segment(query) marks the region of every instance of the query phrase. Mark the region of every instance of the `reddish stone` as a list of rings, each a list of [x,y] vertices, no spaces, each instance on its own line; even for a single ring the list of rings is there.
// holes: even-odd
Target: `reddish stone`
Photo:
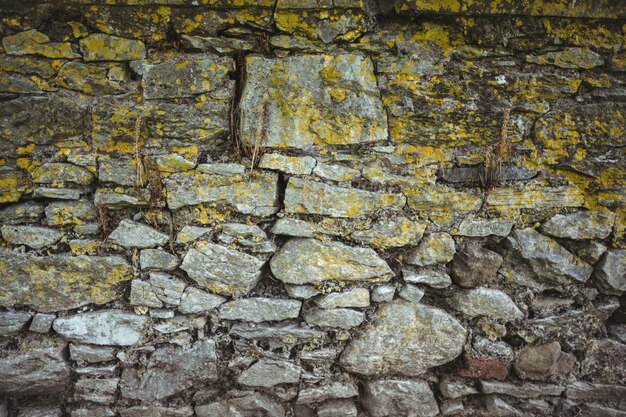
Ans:
[[[501,358],[478,358],[467,355],[465,357],[466,367],[459,371],[459,375],[465,377],[488,379],[496,379],[502,381],[506,379],[511,362],[510,360]]]

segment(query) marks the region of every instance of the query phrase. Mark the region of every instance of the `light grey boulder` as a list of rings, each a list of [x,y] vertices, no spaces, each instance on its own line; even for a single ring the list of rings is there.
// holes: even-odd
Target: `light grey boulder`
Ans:
[[[226,298],[190,286],[185,289],[178,307],[179,311],[184,314],[192,314],[199,313],[215,309],[225,302],[226,302]]]
[[[596,267],[594,275],[594,279],[601,291],[610,294],[619,295],[625,291],[626,291],[626,249],[611,249],[606,252]]]
[[[7,336],[18,332],[22,330],[26,325],[32,316],[30,313],[22,312],[16,312],[4,311],[0,313],[0,336]]]
[[[15,225],[17,226],[5,225],[0,228],[0,231],[4,240],[15,245],[25,245],[35,249],[40,249],[54,244],[60,240],[65,234],[64,232],[54,229],[45,227]]]
[[[124,219],[119,224],[117,228],[112,231],[108,238],[110,240],[126,248],[150,248],[158,246],[162,246],[169,241],[169,236],[147,225],[130,220]]]
[[[450,299],[449,304],[457,310],[470,317],[484,316],[498,320],[510,321],[518,319],[524,316],[519,308],[507,294],[499,290],[481,287],[456,293]]]
[[[140,251],[140,268],[144,271],[171,271],[175,270],[179,263],[179,260],[177,256],[160,249],[145,249]]]
[[[556,214],[542,225],[541,229],[543,233],[556,237],[575,240],[596,239],[603,239],[609,236],[612,231],[615,220],[615,216],[612,212],[596,211],[580,211],[569,214]]]
[[[129,313],[119,310],[100,310],[96,311],[69,316],[57,318],[54,322],[53,327],[56,332],[66,339],[81,343],[100,345],[131,346],[139,342],[146,333],[147,328],[149,324],[149,318]]]
[[[34,317],[29,327],[29,330],[38,333],[46,334],[50,330],[55,319],[57,315],[51,314],[37,313]]]

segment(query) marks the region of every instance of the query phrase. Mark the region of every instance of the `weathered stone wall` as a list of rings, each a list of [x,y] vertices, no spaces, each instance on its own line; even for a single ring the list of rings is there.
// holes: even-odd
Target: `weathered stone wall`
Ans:
[[[41,2],[0,0],[0,417],[404,416],[626,416],[626,135],[626,6],[622,0],[393,0],[78,0]]]

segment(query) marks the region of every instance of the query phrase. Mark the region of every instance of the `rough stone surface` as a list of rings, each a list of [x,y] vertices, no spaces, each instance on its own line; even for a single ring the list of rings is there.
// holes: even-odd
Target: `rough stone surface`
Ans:
[[[373,321],[362,334],[353,339],[347,346],[340,359],[341,365],[350,372],[367,375],[386,374],[419,375],[432,367],[446,363],[460,355],[467,333],[457,320],[443,311],[432,307],[401,301],[396,301],[378,307]]]
[[[108,239],[126,248],[136,247],[137,248],[149,248],[163,245],[168,242],[169,236],[164,233],[160,232],[149,226],[144,224],[135,222],[130,220],[124,219],[119,224],[117,228],[109,235]]]
[[[407,263],[419,266],[424,266],[442,263],[446,263],[452,260],[455,253],[455,242],[449,234],[445,233],[434,233],[426,236],[417,248],[417,249],[412,252],[407,259]]]
[[[351,247],[338,242],[325,242],[315,239],[291,239],[274,256],[270,262],[272,272],[277,279],[288,284],[298,284],[317,283],[327,280],[365,282],[369,283],[386,281],[391,278],[392,272],[387,263],[376,254],[371,248]]]
[[[492,235],[499,236],[507,236],[512,229],[513,223],[509,221],[500,219],[488,219],[470,218],[468,217],[462,221],[456,233],[458,235],[472,237],[484,237]]]
[[[371,228],[361,231],[356,231],[352,233],[351,238],[357,242],[381,248],[400,247],[410,245],[416,245],[421,239],[426,228],[425,224],[413,221],[404,217],[395,217],[388,220],[380,221],[373,224]]]
[[[498,320],[510,321],[523,317],[523,314],[510,297],[502,291],[483,287],[476,288],[455,294],[450,301],[451,306],[469,317],[473,317],[484,316]]]
[[[195,407],[196,416],[201,417],[210,417],[214,416],[235,417],[247,415],[260,415],[270,417],[285,417],[285,410],[283,405],[273,397],[269,395],[257,392],[244,392],[237,396],[216,402]]]
[[[228,320],[239,320],[255,322],[274,321],[284,320],[298,317],[301,307],[301,301],[295,300],[286,300],[258,297],[253,298],[246,298],[228,302],[222,305],[219,310],[219,315],[221,319]]]
[[[343,292],[329,294],[321,297],[316,300],[317,306],[324,308],[359,307],[368,307],[370,303],[370,295],[368,290],[364,288],[357,288]]]
[[[54,330],[66,339],[81,343],[86,343],[100,345],[131,346],[139,342],[144,335],[149,321],[147,317],[135,315],[118,310],[101,310],[55,319],[53,326]]]
[[[454,257],[450,274],[455,283],[461,287],[468,288],[484,285],[491,283],[496,279],[496,274],[502,263],[503,259],[499,254],[486,248],[473,245],[469,245],[457,251]]]
[[[329,399],[346,398],[354,397],[358,395],[357,387],[353,383],[349,382],[332,381],[324,383],[318,386],[306,387],[301,389],[296,400],[298,404],[304,404],[319,403]]]
[[[607,251],[597,266],[595,271],[594,278],[600,285],[600,289],[607,293],[616,294],[620,294],[626,290],[626,250],[616,249]]]
[[[265,359],[261,359],[239,375],[237,379],[238,383],[247,386],[271,387],[280,384],[294,384],[300,382],[301,369],[296,365],[288,361],[284,361]]]
[[[64,236],[63,232],[54,229],[34,226],[2,226],[0,231],[4,240],[16,245],[25,245],[35,249],[41,249],[56,243]]]
[[[410,380],[394,379],[378,380],[368,381],[365,385],[365,392],[362,401],[362,405],[372,417],[384,417],[392,415],[415,416],[427,416],[431,417],[439,414],[439,408],[434,396],[427,382],[423,380],[415,379]]]
[[[433,288],[437,288],[439,289],[449,287],[452,283],[451,277],[447,273],[436,270],[425,269],[418,272],[407,270],[403,270],[403,278],[405,282],[416,284],[424,284]]]
[[[8,311],[4,312],[0,312],[0,336],[6,336],[11,334],[16,333],[23,329],[30,320],[32,316],[28,313],[18,312],[13,312]]]
[[[187,287],[182,295],[178,309],[184,314],[192,314],[199,313],[215,309],[225,302],[225,298],[199,289],[194,287]]]
[[[580,240],[589,239],[604,239],[611,233],[615,219],[614,213],[607,212],[580,211],[567,215],[557,214],[544,223],[541,228],[542,232],[555,237]]]
[[[366,316],[362,312],[346,308],[337,308],[329,309],[313,308],[304,312],[304,320],[310,325],[321,327],[326,327],[348,329],[359,326],[364,320]]]
[[[30,331],[44,334],[49,332],[51,328],[56,317],[54,314],[47,314],[39,313],[34,316],[29,328]]]

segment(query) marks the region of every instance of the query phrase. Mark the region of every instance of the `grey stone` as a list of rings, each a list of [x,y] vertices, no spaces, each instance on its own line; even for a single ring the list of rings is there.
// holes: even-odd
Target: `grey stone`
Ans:
[[[132,186],[136,185],[137,179],[137,169],[134,160],[129,158],[119,159],[101,158],[98,161],[98,180],[101,182],[110,182],[124,186]]]
[[[274,321],[286,320],[299,317],[302,302],[297,300],[277,299],[258,297],[250,298],[240,299],[228,302],[220,306],[219,313],[220,318],[224,320],[239,320],[255,322]]]
[[[271,396],[267,394],[256,392],[244,392],[235,397],[204,405],[196,406],[195,411],[197,417],[212,417],[216,416],[225,417],[256,416],[271,417],[285,417],[285,408],[281,403]]]
[[[439,408],[434,396],[427,382],[419,379],[408,380],[396,379],[391,379],[387,380],[377,380],[367,381],[364,385],[364,394],[361,401],[363,406],[372,417],[402,416],[411,417],[432,417],[439,414]]]
[[[49,314],[37,313],[34,317],[29,327],[29,330],[38,333],[44,334],[49,332],[56,317],[54,314]]]
[[[146,307],[159,308],[163,307],[163,303],[159,297],[158,298],[149,281],[145,281],[138,279],[133,279],[131,283],[130,297],[129,301],[132,306],[142,306]]]
[[[79,41],[80,49],[83,55],[83,59],[88,62],[93,61],[129,61],[141,59],[145,58],[146,52],[145,45],[141,40],[129,39],[102,33],[93,33],[83,38]]]
[[[316,303],[319,307],[328,309],[346,307],[368,307],[370,302],[370,295],[368,290],[364,288],[356,288],[347,291],[336,293],[327,294],[317,299]]]
[[[292,298],[299,299],[309,299],[321,293],[321,290],[320,290],[314,286],[310,285],[284,285],[288,295]]]
[[[4,225],[13,225],[27,223],[35,223],[40,219],[44,212],[44,207],[42,204],[31,201],[26,201],[26,202],[10,205],[0,210],[0,223]]]
[[[83,256],[51,255],[43,257],[0,250],[0,287],[6,291],[0,291],[0,305],[8,307],[15,305],[28,305],[41,312],[51,312],[76,308],[90,303],[103,304],[116,299],[120,296],[119,288],[121,283],[133,278],[131,267],[124,258],[117,256]],[[31,289],[37,287],[37,292]]]
[[[23,341],[22,348],[14,351],[5,351],[0,354],[0,394],[11,395],[31,395],[35,396],[62,393],[70,381],[70,368],[64,359],[63,351],[67,345],[54,338],[48,338],[43,340],[27,339]]]
[[[594,383],[593,384],[586,382],[578,381],[567,385],[565,393],[566,398],[576,401],[592,401],[613,400],[617,398],[623,398],[626,394],[626,386],[621,385],[617,385]]]
[[[163,334],[168,334],[180,332],[193,329],[202,329],[206,324],[206,317],[198,317],[176,316],[159,322],[153,326],[154,330]]]
[[[53,184],[65,183],[67,182],[82,185],[90,185],[94,179],[94,175],[86,168],[67,163],[45,163],[33,171],[32,175],[34,183]]]
[[[367,248],[351,247],[338,242],[324,242],[314,239],[292,239],[285,244],[273,257],[270,262],[272,272],[276,278],[285,283],[292,284],[301,284],[316,283],[328,280],[347,281],[357,281],[369,283],[382,282],[389,280],[394,274],[385,261],[378,256],[374,250]]]
[[[349,181],[356,178],[360,176],[360,171],[356,169],[351,168],[340,165],[334,165],[326,164],[318,162],[313,171],[313,174],[327,180],[339,182],[345,181]]]
[[[500,219],[482,219],[471,217],[467,217],[462,221],[455,234],[462,236],[475,237],[484,237],[494,235],[503,237],[508,236],[512,228],[513,224],[511,221]]]
[[[442,415],[444,416],[453,415],[451,416],[458,415],[462,415],[465,409],[462,400],[457,399],[455,400],[446,400],[441,403],[440,410]]]
[[[98,407],[96,408],[78,408],[71,410],[71,417],[114,417],[117,415],[108,407]]]
[[[626,290],[626,249],[609,249],[604,255],[596,267],[594,275],[594,280],[597,284],[600,290],[605,293],[619,295]]]
[[[46,198],[66,200],[78,200],[83,193],[83,191],[78,189],[68,188],[37,187],[33,192],[33,198]]]
[[[50,203],[45,209],[45,213],[47,225],[52,226],[74,225],[96,220],[96,210],[94,205],[91,201],[85,200],[76,200],[74,201],[55,201]]]
[[[446,398],[450,398],[455,399],[463,397],[469,395],[473,395],[478,393],[477,389],[465,382],[461,381],[454,380],[450,380],[446,379],[441,381],[439,385],[439,389],[442,395]]]
[[[399,296],[405,300],[411,302],[418,302],[422,299],[424,295],[424,291],[418,287],[414,285],[410,284],[405,284],[399,292]]]
[[[118,367],[117,364],[109,364],[107,365],[90,366],[80,367],[75,367],[74,372],[80,377],[105,377],[110,378],[116,376]]]
[[[481,391],[486,394],[501,394],[521,398],[537,398],[541,396],[560,396],[565,389],[564,386],[544,384],[525,383],[521,384],[515,384],[506,382],[492,381],[494,380],[488,381],[480,380]]]
[[[183,244],[190,243],[200,239],[200,238],[208,236],[212,230],[211,228],[186,225],[181,228],[177,235],[176,243]]]
[[[120,410],[120,415],[123,417],[192,417],[194,414],[194,409],[190,406],[174,407],[152,406],[145,406],[140,405]]]
[[[408,264],[420,266],[426,266],[441,263],[446,263],[452,260],[456,250],[454,241],[448,233],[433,233],[425,237],[416,249],[412,252],[406,260]]]
[[[254,55],[246,57],[247,78],[241,102],[242,114],[242,139],[250,145],[257,143],[264,147],[284,147],[301,149],[316,145],[344,145],[387,140],[387,118],[380,98],[371,60],[363,55],[337,54],[335,55],[298,55],[277,59]],[[292,97],[286,106],[281,104],[286,96]],[[282,91],[279,97],[273,91]],[[356,124],[360,129],[352,128]]]
[[[626,362],[626,344],[621,343],[612,339],[607,338],[605,339],[595,339],[590,341],[587,345],[585,351],[585,356],[580,365],[580,372],[588,379],[595,382],[620,384],[626,377],[626,368],[614,365]]]
[[[523,317],[524,315],[510,297],[503,291],[482,287],[455,293],[451,298],[449,304],[457,310],[470,317],[484,316],[499,320],[509,321],[518,319]]]
[[[346,308],[323,309],[319,308],[313,308],[308,310],[304,314],[304,320],[310,325],[335,328],[350,329],[358,326],[365,320],[365,314],[362,312]]]
[[[246,339],[256,341],[277,341],[285,344],[294,345],[308,343],[324,338],[325,333],[318,330],[302,326],[291,324],[260,324],[236,323],[230,329],[230,334]]]
[[[411,376],[419,375],[428,369],[451,361],[461,354],[468,333],[457,320],[442,310],[424,305],[399,300],[378,306],[372,323],[367,326],[362,333],[354,337],[348,344],[340,358],[340,364],[350,372],[366,375],[399,374]]]
[[[556,237],[576,240],[591,239],[603,239],[609,236],[613,228],[613,224],[615,221],[615,216],[612,212],[592,211],[581,211],[569,214],[556,214],[541,226],[541,230],[546,234]]]
[[[261,269],[265,262],[253,256],[212,243],[208,243],[196,249],[190,249],[185,256],[180,268],[186,272],[190,278],[203,287],[214,293],[236,297],[247,294],[257,283],[261,276]]]
[[[405,217],[393,217],[393,218],[379,221],[373,224],[371,228],[361,231],[356,231],[351,234],[351,238],[360,243],[374,246],[380,248],[400,247],[410,245],[416,245],[421,239],[426,228],[426,224],[414,221]]]
[[[499,417],[510,417],[521,416],[524,414],[500,398],[494,395],[490,395],[485,398],[485,406],[490,416]]]
[[[396,287],[392,285],[380,285],[375,287],[372,291],[372,296],[371,294],[372,301],[377,302],[391,302],[395,294]]]
[[[406,270],[402,271],[404,281],[413,284],[424,284],[434,288],[440,289],[449,287],[452,282],[451,277],[447,273],[436,270],[429,269],[425,269],[417,272]]]
[[[617,339],[623,343],[626,343],[626,324],[622,324],[612,323],[607,325],[607,330],[609,335]]]
[[[114,378],[110,379],[79,379],[74,384],[74,401],[84,401],[104,405],[108,405],[114,403],[119,380],[118,378]]]
[[[200,341],[187,348],[181,348],[170,345],[157,348],[151,356],[144,372],[140,373],[134,368],[124,368],[120,385],[122,396],[125,398],[151,402],[169,397],[195,385],[217,380],[217,358],[214,340],[209,339]]]
[[[322,404],[317,407],[317,417],[357,417],[358,411],[354,401],[350,400],[332,400],[334,401],[329,401]]]
[[[468,288],[489,284],[495,281],[497,272],[502,264],[503,258],[497,253],[483,247],[472,244],[467,244],[462,249],[457,251],[454,257],[450,274],[455,283],[461,287]]]
[[[604,58],[599,53],[595,52],[590,49],[585,47],[581,48],[575,47],[568,47],[556,52],[550,52],[540,55],[526,55],[526,61],[537,64],[549,64],[568,69],[588,69],[599,66],[604,65]]]
[[[149,322],[149,318],[128,313],[118,310],[99,310],[66,317],[57,318],[54,322],[53,327],[55,331],[65,338],[76,342],[100,345],[131,346],[137,343],[145,334]]]
[[[512,250],[528,261],[533,270],[540,278],[563,284],[569,284],[572,280],[584,283],[590,278],[593,268],[568,251],[551,238],[542,235],[531,228],[526,229],[516,230],[508,238],[508,243]]]
[[[179,311],[184,314],[194,314],[212,310],[218,307],[226,301],[226,298],[190,286],[185,289],[178,307]]]
[[[319,235],[339,235],[339,234],[327,228],[323,227],[323,225],[313,223],[302,220],[284,217],[286,218],[280,218],[274,225],[271,232],[278,235],[283,235],[297,237],[315,237]]]
[[[154,318],[163,319],[170,319],[174,317],[175,317],[175,311],[171,310],[172,309],[160,308],[151,308],[149,312],[150,317]]]
[[[231,38],[196,36],[182,35],[182,37],[193,49],[202,50],[209,50],[221,55],[233,54],[239,51],[250,51],[255,49],[256,43],[250,40]]]
[[[183,292],[187,285],[185,282],[180,279],[167,274],[156,272],[152,272],[150,275],[149,281],[153,291],[159,300],[168,305],[177,306],[180,302]]]
[[[238,212],[261,217],[271,216],[279,211],[277,181],[278,183],[278,174],[265,171],[255,171],[255,175],[245,174],[230,174],[224,175],[216,173],[207,173],[207,166],[199,165],[196,171],[172,174],[165,180],[168,206],[172,211],[184,207],[205,203],[224,204]]]
[[[16,417],[62,417],[63,413],[59,405],[42,405],[40,406],[34,406],[20,407]]]
[[[626,417],[626,411],[616,409],[596,404],[590,404],[582,403],[580,409],[581,415],[586,415],[596,417]]]
[[[78,363],[94,363],[105,362],[115,360],[116,356],[116,350],[114,347],[85,345],[72,343],[69,345],[70,351],[70,358]]]
[[[255,363],[239,375],[237,379],[237,383],[247,386],[256,386],[269,388],[279,384],[297,384],[300,380],[301,369],[296,365],[287,361],[267,359],[261,359]]]
[[[514,365],[515,370],[521,378],[538,380],[545,379],[551,376],[566,373],[571,370],[576,360],[574,356],[570,354],[562,352],[559,342],[555,341],[545,344],[532,346],[528,346],[520,351]]]
[[[374,214],[378,210],[385,209],[398,210],[404,207],[406,203],[406,199],[403,195],[368,191],[325,184],[320,182],[292,177],[288,182],[284,201],[286,213],[303,214],[316,214],[333,217],[348,218],[358,218]]]
[[[169,241],[169,237],[167,234],[160,232],[149,226],[142,223],[135,222],[124,218],[119,224],[116,229],[112,231],[108,238],[110,240],[126,248],[149,248],[157,246],[162,246]]]
[[[316,165],[316,160],[309,156],[299,157],[295,157],[274,153],[264,153],[259,162],[259,168],[282,171],[287,174],[300,175],[310,175]]]
[[[267,234],[258,226],[239,223],[227,223],[222,225],[222,233],[217,237],[221,242],[229,245],[236,244],[246,248],[252,252],[257,253],[273,253],[276,249],[273,243],[268,238]]]
[[[146,189],[135,189],[131,194],[123,192],[118,192],[114,189],[98,188],[94,195],[94,202],[97,206],[101,206],[112,209],[120,209],[130,207],[149,207],[150,203],[150,192]]]
[[[179,263],[178,257],[163,250],[157,249],[145,249],[140,252],[140,266],[143,271],[171,271],[175,270]]]
[[[24,226],[18,225],[14,226],[6,225],[0,228],[1,233],[4,240],[15,245],[25,245],[35,249],[40,249],[55,244],[66,234],[61,231],[45,227],[33,226]]]
[[[30,313],[20,312],[2,311],[4,312],[0,312],[0,336],[7,336],[18,332],[22,330],[26,325],[32,316]]]
[[[297,404],[310,404],[319,403],[331,399],[339,399],[350,398],[358,396],[357,386],[350,382],[333,381],[331,382],[327,382],[321,385],[309,387],[301,388],[296,401]]]

